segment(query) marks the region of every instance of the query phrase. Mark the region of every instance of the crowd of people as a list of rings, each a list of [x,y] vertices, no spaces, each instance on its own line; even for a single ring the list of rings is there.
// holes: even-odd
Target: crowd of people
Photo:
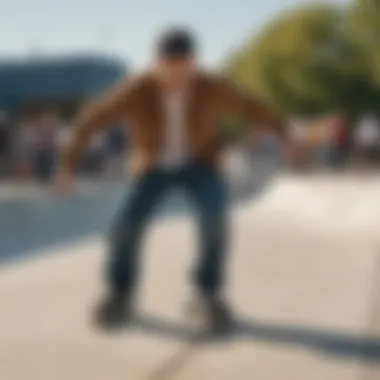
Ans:
[[[3,112],[0,113],[0,177],[4,177],[30,180],[49,181],[52,175],[61,151],[69,141],[72,130],[70,123],[59,117],[55,111],[48,111],[37,115],[21,117],[17,120],[12,119]],[[121,165],[126,142],[124,127],[115,125],[107,129],[107,133],[99,134],[92,140],[84,158],[80,170],[84,176],[119,175],[122,169]]]
[[[332,116],[315,119],[311,121],[294,120],[289,123],[289,128],[292,152],[290,167],[297,169],[308,169],[317,167],[334,168],[342,168],[353,163],[368,167],[380,166],[380,121],[374,116],[369,114],[362,117],[353,128],[349,126],[345,119],[339,116]],[[72,130],[71,124],[53,111],[49,111],[32,116],[21,117],[17,120],[13,120],[4,112],[0,112],[0,178],[13,178],[29,180],[49,181],[53,172],[61,151],[69,141]],[[92,139],[80,169],[82,175],[90,177],[120,177],[123,171],[125,150],[127,141],[126,128],[116,125],[109,128],[103,133],[97,135]],[[281,148],[281,143],[276,135],[270,132],[264,133],[253,133],[253,138],[248,140],[253,159],[262,156],[270,157],[280,163],[283,159]]]
[[[314,119],[310,122],[298,121],[293,122],[290,127],[292,142],[294,149],[294,157],[293,166],[298,167],[322,167],[334,169],[340,169],[346,167],[377,167],[380,163],[380,122],[374,115],[368,114],[355,121],[350,123],[343,117],[339,115],[318,118]]]
[[[369,113],[353,123],[349,123],[346,118],[339,115],[335,115],[310,119],[297,119],[289,120],[288,127],[287,155],[283,151],[283,145],[278,135],[272,131],[252,130],[252,138],[243,140],[250,150],[252,155],[252,159],[269,158],[279,164],[284,164],[292,170],[313,170],[324,169],[337,170],[347,168],[375,169],[380,167],[380,119]]]

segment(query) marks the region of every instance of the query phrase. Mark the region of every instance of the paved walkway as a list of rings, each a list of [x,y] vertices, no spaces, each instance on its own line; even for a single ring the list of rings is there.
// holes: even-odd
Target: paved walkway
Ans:
[[[141,317],[134,328],[119,335],[103,335],[93,330],[89,321],[89,309],[100,292],[99,278],[104,249],[102,241],[97,238],[56,248],[53,255],[44,255],[32,261],[4,266],[0,272],[0,379],[9,380],[192,380],[196,379],[235,380],[378,380],[380,375],[380,239],[378,228],[380,222],[379,179],[339,179],[317,178],[308,180],[285,178],[277,180],[263,198],[240,207],[234,214],[234,240],[232,245],[230,294],[240,318],[234,335],[218,342],[200,339],[186,324],[181,307],[188,291],[186,284],[187,270],[196,247],[192,239],[193,225],[185,219],[167,220],[156,225],[146,245],[145,275],[141,290]]]

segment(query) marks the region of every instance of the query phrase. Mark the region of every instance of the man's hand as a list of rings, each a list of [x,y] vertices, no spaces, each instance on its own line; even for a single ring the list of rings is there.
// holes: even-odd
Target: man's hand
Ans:
[[[75,182],[75,178],[73,174],[69,172],[65,171],[58,171],[55,178],[54,177],[53,188],[53,192],[59,195],[68,195],[72,193],[74,189]]]

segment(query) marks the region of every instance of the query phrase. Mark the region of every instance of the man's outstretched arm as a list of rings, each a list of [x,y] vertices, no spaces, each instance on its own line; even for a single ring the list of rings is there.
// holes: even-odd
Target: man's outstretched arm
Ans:
[[[281,137],[285,138],[286,134],[286,121],[280,114],[270,107],[260,98],[240,88],[231,81],[224,78],[223,79],[219,79],[217,87],[220,101],[221,101],[225,110],[237,115],[247,124],[251,127],[257,127],[261,129],[269,129],[278,133]]]
[[[73,188],[76,168],[92,136],[99,131],[106,128],[115,122],[119,121],[127,117],[129,113],[134,107],[137,95],[142,87],[142,80],[137,78],[128,81],[127,83],[123,83],[112,89],[98,100],[91,103],[81,112],[77,120],[74,124],[74,130],[71,140],[62,153],[54,182],[54,188],[57,193],[65,194],[71,192]]]
[[[92,136],[101,130],[104,129],[126,117],[133,106],[134,101],[139,84],[139,80],[132,80],[128,82],[120,84],[106,93],[105,95],[87,105],[79,115],[74,125],[74,129],[72,137],[68,145],[63,151],[58,169],[62,172],[69,174],[73,174]]]

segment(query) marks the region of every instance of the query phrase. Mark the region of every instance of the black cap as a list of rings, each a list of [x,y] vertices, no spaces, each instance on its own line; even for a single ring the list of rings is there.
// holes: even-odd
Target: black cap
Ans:
[[[171,28],[162,34],[158,41],[158,53],[160,57],[165,58],[174,58],[187,56],[191,56],[195,55],[196,51],[196,46],[195,39],[192,34],[188,29],[184,28]]]

